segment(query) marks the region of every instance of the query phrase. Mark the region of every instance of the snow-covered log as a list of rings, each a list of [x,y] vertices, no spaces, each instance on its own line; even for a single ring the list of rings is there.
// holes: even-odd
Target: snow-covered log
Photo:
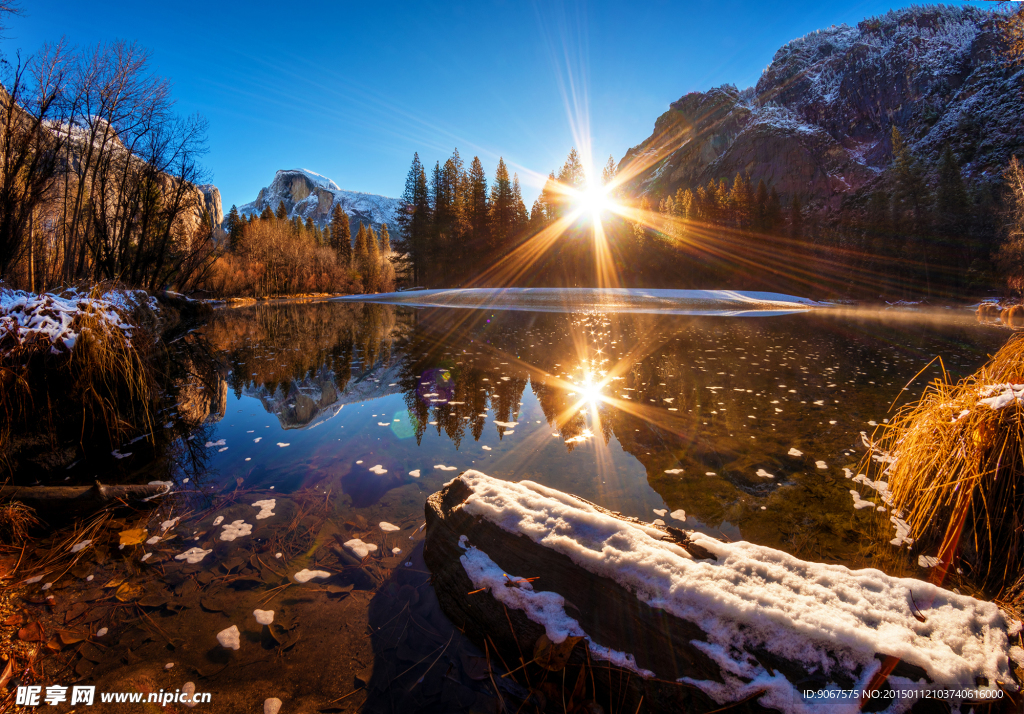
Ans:
[[[425,555],[440,602],[452,621],[480,637],[488,636],[512,663],[522,651],[528,660],[541,633],[557,644],[570,636],[584,637],[595,672],[609,681],[628,682],[634,710],[641,695],[651,710],[707,710],[749,698],[766,708],[790,712],[858,712],[859,699],[804,697],[807,690],[864,690],[888,655],[900,660],[883,688],[905,691],[967,690],[990,696],[1018,689],[1010,669],[1011,640],[1022,626],[993,605],[916,580],[892,577],[873,569],[857,570],[802,561],[781,551],[742,542],[725,544],[702,534],[646,524],[613,513],[577,497],[530,482],[510,483],[470,470],[427,499]],[[885,702],[890,710],[907,710],[912,701]],[[572,655],[580,662],[589,654],[579,646]]]

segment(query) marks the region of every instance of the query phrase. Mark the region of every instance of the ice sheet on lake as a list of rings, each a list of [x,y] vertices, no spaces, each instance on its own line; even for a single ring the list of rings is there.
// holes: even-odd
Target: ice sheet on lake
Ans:
[[[495,289],[479,289],[425,290],[334,298],[342,301],[377,302],[417,306],[561,312],[592,310],[604,312],[674,314],[701,314],[743,316],[763,316],[802,311],[825,305],[805,298],[777,293],[754,291],[600,288],[517,288]]]

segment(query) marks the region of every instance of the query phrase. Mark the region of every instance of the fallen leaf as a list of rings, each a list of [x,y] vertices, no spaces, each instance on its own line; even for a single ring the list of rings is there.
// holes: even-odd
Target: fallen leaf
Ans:
[[[41,626],[38,622],[33,622],[18,630],[18,638],[23,641],[34,642],[39,642],[43,640],[43,634]]]
[[[115,593],[116,599],[122,602],[127,602],[137,600],[144,594],[144,590],[142,586],[135,583],[126,582],[120,585]]]
[[[545,633],[540,636],[534,646],[534,661],[540,666],[551,671],[559,671],[564,668],[576,644],[581,641],[584,637],[568,636],[560,643],[553,643]]]
[[[148,538],[148,531],[146,528],[126,529],[120,533],[120,545],[127,546],[141,544]]]

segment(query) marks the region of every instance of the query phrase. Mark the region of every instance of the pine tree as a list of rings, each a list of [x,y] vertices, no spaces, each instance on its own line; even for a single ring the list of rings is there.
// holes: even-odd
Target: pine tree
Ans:
[[[240,216],[236,206],[232,205],[226,220],[226,226],[228,234],[229,249],[234,252],[240,248],[241,243],[242,231],[245,224],[244,219]]]
[[[352,264],[352,251],[349,216],[345,213],[340,204],[336,203],[333,210],[330,227],[331,245],[338,257],[339,262],[346,268],[350,268]]]
[[[512,183],[513,225],[513,235],[517,236],[526,230],[529,220],[529,216],[523,200],[521,188],[517,173],[514,173]]]
[[[499,158],[499,162],[495,174],[495,180],[491,188],[490,213],[491,250],[492,260],[496,260],[506,252],[513,238],[515,215],[515,209],[513,201],[512,185],[503,158]]]
[[[260,215],[260,220],[272,220],[275,216],[273,211],[268,204],[263,210]]]
[[[381,255],[378,241],[378,237],[371,225],[365,232],[366,254],[364,280],[364,292],[379,292],[381,285]]]
[[[283,201],[284,200],[280,201],[275,214],[279,220],[283,220],[287,219],[288,211]]]
[[[585,188],[586,184],[586,174],[578,153],[574,146],[572,147],[565,162],[559,172],[557,179],[560,183],[567,187],[578,190]]]
[[[947,145],[940,159],[936,195],[936,205],[939,221],[939,231],[944,235],[955,238],[961,236],[967,228],[966,223],[969,213],[969,199],[962,179],[960,167],[950,147]]]
[[[764,232],[773,235],[777,235],[782,224],[782,209],[780,197],[774,186],[770,190],[766,204],[764,224]]]
[[[612,183],[617,173],[617,168],[614,161],[613,156],[609,155],[608,160],[602,172],[602,185],[607,186]]]
[[[769,197],[767,187],[763,179],[758,182],[754,198],[752,213],[752,224],[755,231],[760,232],[766,232],[767,205]]]
[[[368,251],[367,242],[367,234],[364,225],[360,222],[355,241],[353,260],[355,268],[362,278],[364,292],[369,292],[371,288],[368,281],[367,270]]]
[[[423,275],[429,247],[429,235],[431,231],[431,211],[428,188],[425,171],[416,152],[406,179],[402,200],[403,208],[398,217],[398,225],[400,237],[396,242],[396,249],[401,255],[401,264],[412,273],[411,277],[415,285],[419,285]]]
[[[803,238],[803,219],[801,202],[798,195],[794,194],[791,201],[789,216],[790,222],[790,236],[795,240],[799,240]]]
[[[315,237],[316,229],[315,225],[313,222],[311,217],[307,217],[304,226],[307,236],[311,238]]]
[[[490,244],[490,231],[488,189],[485,173],[479,157],[474,157],[469,171],[466,201],[466,210],[470,234],[469,242],[470,248],[476,256],[481,257],[486,261],[486,252]]]
[[[392,259],[393,255],[388,227],[384,222],[381,227],[380,240],[381,270],[381,274],[380,289],[384,292],[393,292],[395,288],[395,271]]]

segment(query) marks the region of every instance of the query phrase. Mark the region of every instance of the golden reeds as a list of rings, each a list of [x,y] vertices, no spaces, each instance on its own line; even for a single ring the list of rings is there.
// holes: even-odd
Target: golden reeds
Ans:
[[[1020,575],[1024,559],[1024,338],[1014,337],[977,373],[953,384],[944,376],[930,384],[918,402],[900,409],[883,431],[876,450],[869,452],[866,468],[888,481],[890,509],[907,521],[922,551],[936,546],[940,564],[933,579],[940,581],[954,560],[964,575],[995,597],[1005,597]]]
[[[155,392],[149,357],[153,341],[148,329],[135,327],[129,331],[113,323],[99,310],[87,308],[78,312],[70,326],[77,338],[72,349],[53,350],[48,339],[40,338],[17,344],[5,344],[0,354],[0,468],[12,468],[8,460],[13,433],[45,433],[54,451],[68,444],[77,444],[81,450],[95,445],[108,451],[135,430],[151,430],[151,414]],[[138,324],[152,318],[151,311],[137,309],[122,319]]]

